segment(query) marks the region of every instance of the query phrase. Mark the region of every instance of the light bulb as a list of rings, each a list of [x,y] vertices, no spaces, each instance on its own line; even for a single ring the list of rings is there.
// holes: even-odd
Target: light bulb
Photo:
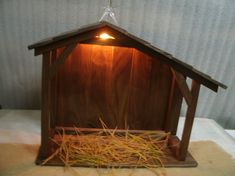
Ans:
[[[101,34],[97,37],[104,40],[109,39],[115,39],[115,38],[111,36],[106,33],[103,33]]]

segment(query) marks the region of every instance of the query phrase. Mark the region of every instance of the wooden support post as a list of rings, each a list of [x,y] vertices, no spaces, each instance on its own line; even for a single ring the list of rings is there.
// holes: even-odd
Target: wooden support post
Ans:
[[[192,101],[190,105],[188,107],[185,120],[183,132],[182,137],[180,144],[179,152],[178,157],[179,160],[185,160],[186,157],[189,144],[189,141],[193,124],[194,119],[196,110],[197,102],[200,88],[200,84],[199,84],[194,80],[192,80],[192,86],[191,91],[192,97]]]
[[[75,43],[73,43],[69,45],[65,48],[56,61],[56,63],[55,61],[51,67],[49,74],[50,78],[52,78],[57,71],[59,67],[68,57],[72,51],[76,46],[77,44]]]
[[[42,82],[41,109],[41,141],[40,156],[42,160],[45,157],[47,157],[47,150],[49,138],[50,123],[49,118],[50,120],[50,111],[49,107],[50,103],[49,101],[50,87],[50,81],[48,75],[50,64],[50,52],[45,52],[47,53],[43,53],[42,75]]]

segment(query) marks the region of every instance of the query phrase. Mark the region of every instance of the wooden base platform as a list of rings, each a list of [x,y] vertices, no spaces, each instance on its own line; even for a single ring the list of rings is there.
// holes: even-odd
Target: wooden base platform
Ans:
[[[197,163],[196,161],[190,153],[188,151],[187,156],[185,161],[181,161],[177,160],[174,156],[170,155],[168,155],[168,159],[164,161],[163,162],[164,167],[197,167]],[[51,160],[44,165],[46,166],[64,166],[63,162],[58,159],[56,160]],[[43,158],[42,159],[40,150],[39,149],[39,153],[37,157],[35,163],[40,166],[45,158]],[[126,168],[130,168],[134,167],[143,168],[143,166],[137,165],[138,166],[131,165],[127,166],[100,166],[103,167],[117,167]],[[92,166],[86,165],[76,165],[73,167],[90,167]]]
[[[174,141],[174,145],[179,142],[179,140],[177,136],[171,136],[171,137],[168,142],[168,146],[169,145],[164,151],[164,158],[161,158],[161,160],[163,164],[164,167],[196,167],[197,165],[197,163],[190,153],[188,152],[185,160],[183,161],[179,161],[175,156],[175,148],[169,146],[173,144],[171,144],[171,141]],[[120,164],[111,163],[113,164],[100,166],[100,167],[104,168],[108,167],[123,168],[132,168],[134,167],[141,168],[145,167],[143,165],[129,164]],[[64,166],[64,163],[58,158],[56,157],[52,159],[45,164],[47,166]],[[43,162],[47,157],[43,157],[41,148],[41,146],[36,160],[36,164],[41,165]],[[89,133],[96,132],[100,130],[98,129],[83,129],[84,132]],[[90,165],[83,163],[85,164],[73,165],[75,167],[96,167],[91,165]],[[65,134],[73,134],[73,129],[66,129],[65,132]],[[141,133],[144,131],[140,130],[131,130],[131,133]],[[123,130],[117,130],[117,133],[123,133]],[[53,153],[52,151],[52,153],[47,156],[49,156]]]

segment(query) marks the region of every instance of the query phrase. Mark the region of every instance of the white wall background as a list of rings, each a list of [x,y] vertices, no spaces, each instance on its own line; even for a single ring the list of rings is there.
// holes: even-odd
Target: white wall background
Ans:
[[[223,127],[230,128],[235,128],[235,0],[113,0],[113,5],[115,8],[116,16],[120,26],[135,35],[148,41],[158,47],[172,54],[176,57],[192,65],[198,69],[229,86],[227,90],[220,89],[217,94],[202,86],[197,112],[197,116],[216,119]],[[0,104],[3,108],[12,109],[40,109],[41,60],[40,57],[34,57],[33,51],[28,51],[27,46],[42,39],[98,21],[103,12],[103,7],[108,4],[108,0],[0,0]],[[186,110],[184,106],[182,113]]]

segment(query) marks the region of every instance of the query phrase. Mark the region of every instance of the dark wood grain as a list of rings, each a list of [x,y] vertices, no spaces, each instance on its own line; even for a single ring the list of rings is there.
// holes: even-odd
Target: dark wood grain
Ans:
[[[179,88],[176,82],[175,76],[173,74],[171,88],[168,100],[169,103],[168,104],[167,113],[164,124],[165,125],[164,127],[165,131],[170,132],[174,135],[176,134],[177,126],[178,126],[178,122],[180,114],[181,107],[183,98]]]
[[[142,134],[151,133],[151,136],[159,137],[164,136],[164,137],[166,136],[166,132],[162,130],[134,130],[116,129],[105,129],[105,130],[102,128],[85,128],[67,127],[58,127],[58,126],[54,129],[59,133],[60,133],[64,131],[65,134],[68,134],[75,135],[75,138],[77,134],[76,130],[77,131],[81,132],[81,134],[99,133],[100,134],[107,135],[107,131],[109,133],[114,133],[118,135],[125,136],[127,132],[131,134],[137,134],[135,135]]]
[[[178,159],[181,160],[185,160],[189,143],[189,141],[193,124],[196,110],[198,97],[200,88],[200,84],[199,84],[194,80],[192,80],[192,86],[191,91],[192,97],[192,101],[190,105],[188,107],[186,115],[184,127],[182,135],[182,138],[180,143],[179,154]]]
[[[55,74],[52,78],[48,78],[50,79],[50,98],[49,96],[50,100],[50,128],[53,129],[55,128],[56,122],[56,114],[55,114],[57,110],[56,111],[57,105],[57,100],[58,94],[57,96],[58,82],[58,77],[56,72]],[[51,65],[52,65],[57,61],[57,57],[56,50],[54,50],[51,52],[50,67],[50,71],[51,69]]]
[[[102,118],[109,128],[118,128],[150,130],[164,129],[164,119],[167,112],[168,98],[171,85],[171,79],[172,75],[169,67],[157,60],[152,58],[137,50],[129,48],[81,44],[74,49],[74,50],[59,70],[59,82],[57,116],[57,125],[88,127],[100,127],[99,117],[103,117]]]
[[[42,92],[41,97],[42,95],[41,102],[41,157],[46,157],[47,155],[48,148],[48,144],[50,133],[50,92],[50,83],[48,75],[49,71],[50,63],[50,52],[47,52],[43,54],[42,74]]]

